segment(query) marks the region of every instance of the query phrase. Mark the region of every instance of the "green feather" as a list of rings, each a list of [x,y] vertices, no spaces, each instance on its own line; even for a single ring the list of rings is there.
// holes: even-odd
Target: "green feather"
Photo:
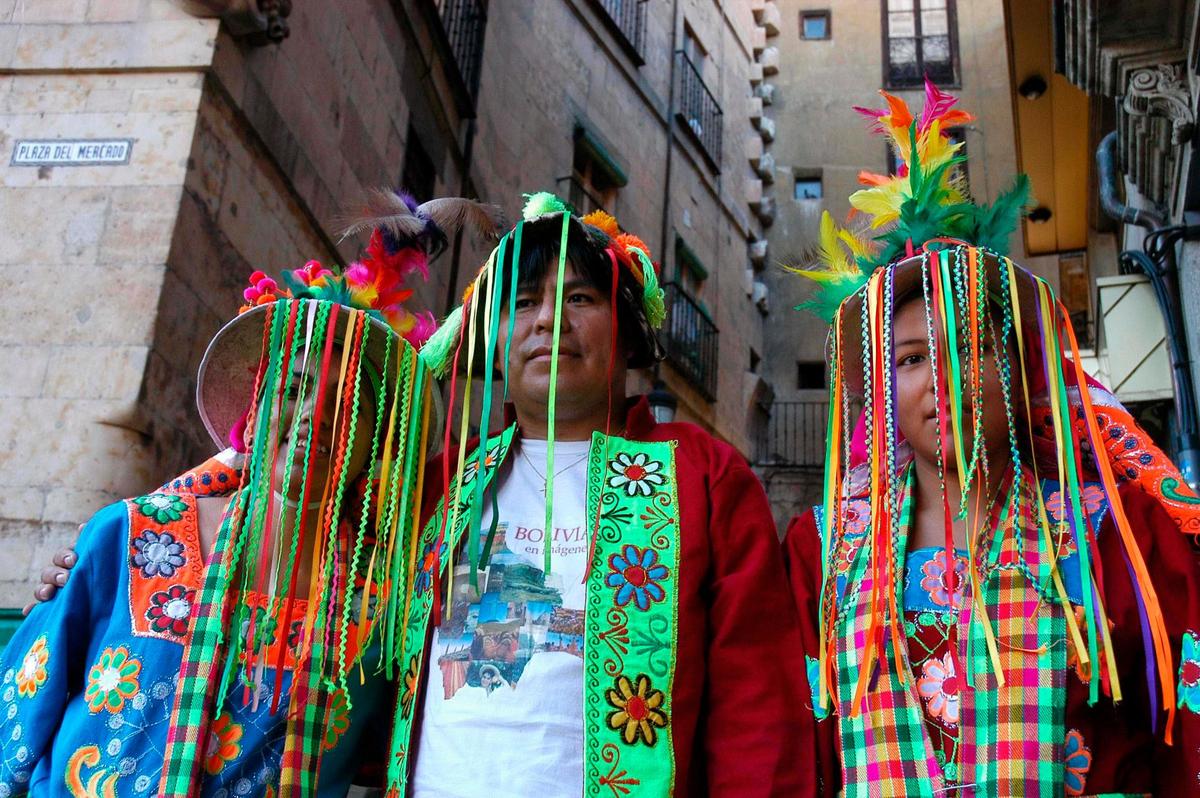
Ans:
[[[531,222],[541,217],[570,211],[569,206],[562,200],[550,192],[542,192],[522,195],[526,198],[526,203],[523,209],[523,217],[525,221]]]
[[[462,305],[454,309],[422,347],[419,354],[421,360],[438,379],[445,377],[452,366],[452,360],[462,329]]]
[[[986,247],[1002,255],[1007,254],[1010,239],[1031,200],[1031,186],[1028,176],[1022,173],[1016,175],[1010,187],[999,195],[994,203],[989,206],[973,207],[972,220],[974,228],[969,240],[978,246]]]

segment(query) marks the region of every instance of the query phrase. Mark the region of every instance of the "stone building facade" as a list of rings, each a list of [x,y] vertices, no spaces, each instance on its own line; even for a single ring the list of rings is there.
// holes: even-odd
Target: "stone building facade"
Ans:
[[[698,422],[749,454],[761,416],[764,291],[756,285],[751,243],[762,239],[761,187],[743,152],[753,124],[767,36],[749,3],[705,0],[348,0],[332,4],[277,0],[0,0],[0,203],[6,223],[0,237],[0,270],[10,288],[0,323],[0,526],[0,608],[21,605],[41,564],[101,505],[151,488],[210,451],[193,406],[194,373],[209,337],[236,310],[247,274],[352,258],[360,242],[336,240],[340,212],[367,187],[403,184],[419,195],[469,194],[499,204],[516,219],[522,191],[553,190],[583,207],[604,206],[649,243],[661,265],[676,323],[665,332],[671,359],[654,374],[631,375],[631,390],[646,390],[657,377],[678,400],[677,418]],[[473,275],[484,252],[467,237],[441,256],[413,303],[444,312]],[[89,163],[90,144],[64,149],[62,143],[101,141],[128,156],[119,162]]]
[[[1003,0],[780,0],[766,3],[768,16],[777,19],[778,34],[768,40],[778,52],[778,72],[766,78],[764,115],[774,120],[774,139],[758,163],[771,171],[777,214],[767,233],[767,281],[776,317],[767,329],[766,348],[767,378],[776,392],[770,423],[755,456],[779,523],[819,501],[827,415],[826,324],[809,314],[791,310],[808,296],[812,285],[780,268],[804,262],[814,252],[821,211],[828,210],[838,222],[846,219],[850,210],[848,196],[859,188],[859,171],[889,172],[889,150],[882,139],[867,132],[867,123],[851,106],[880,107],[883,101],[876,92],[882,88],[905,99],[914,110],[923,106],[923,73],[960,98],[960,106],[977,115],[977,121],[954,132],[964,140],[969,161],[969,189],[977,201],[989,201],[1007,186],[1017,168],[1005,38],[1005,17]],[[1025,254],[1020,234],[1011,247],[1014,258]]]

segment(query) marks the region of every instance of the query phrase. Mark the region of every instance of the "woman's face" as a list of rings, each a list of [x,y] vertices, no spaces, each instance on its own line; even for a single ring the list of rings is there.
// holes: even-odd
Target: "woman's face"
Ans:
[[[314,377],[310,375],[303,402],[299,402],[302,363],[295,363],[288,394],[284,401],[282,417],[285,423],[275,468],[275,476],[279,491],[295,502],[304,483],[305,448],[309,446],[308,466],[313,476],[310,489],[317,494],[305,497],[306,504],[317,501],[333,470],[333,460],[338,448],[334,425],[339,402],[338,371],[332,367],[327,372],[323,394],[323,405],[319,420],[320,428],[314,431],[310,444],[309,433],[317,419],[317,388]],[[346,465],[346,485],[350,484],[361,474],[369,456],[376,413],[373,383],[365,372],[361,375],[359,390],[360,400],[356,424],[352,432],[353,443]],[[293,435],[296,443],[289,475],[287,454],[291,450]],[[336,420],[339,428],[345,424],[349,408],[343,408],[342,416]],[[331,364],[340,362],[341,346],[332,353]],[[319,362],[321,358],[309,358],[309,363]],[[299,418],[293,426],[296,413]]]
[[[895,313],[893,330],[896,374],[896,419],[901,432],[912,448],[915,456],[929,463],[935,463],[937,458],[938,427],[933,372],[929,348],[923,296],[918,295],[902,305]],[[1002,386],[992,345],[989,340],[985,347],[981,341],[980,354],[984,361],[981,392],[985,398],[982,420],[984,441],[990,454],[1006,451],[1008,446],[1007,416],[1005,412]],[[964,444],[972,447],[976,408],[972,404],[969,386],[969,375],[964,373],[962,386],[958,389],[962,398]],[[953,449],[955,444],[950,439],[944,456],[946,469],[953,471],[957,468]],[[960,362],[964,370],[968,368],[970,346],[968,342],[960,352]],[[939,334],[938,347],[944,347],[944,336]],[[947,416],[947,434],[951,432]]]

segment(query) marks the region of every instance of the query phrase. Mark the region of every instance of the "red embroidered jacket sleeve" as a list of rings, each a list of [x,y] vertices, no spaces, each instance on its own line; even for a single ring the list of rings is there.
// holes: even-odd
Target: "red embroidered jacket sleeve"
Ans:
[[[783,542],[784,559],[791,591],[798,611],[801,640],[808,677],[805,683],[804,706],[814,725],[811,754],[812,767],[816,775],[816,794],[823,796],[836,796],[841,788],[841,772],[837,747],[837,721],[832,715],[832,698],[828,711],[822,714],[816,706],[815,687],[812,680],[819,654],[819,601],[821,586],[821,543],[814,512],[810,510],[791,521]]]
[[[720,445],[711,488],[709,530],[711,565],[708,629],[708,660],[703,739],[709,796],[802,796],[815,794],[815,781],[807,752],[811,746],[812,715],[804,711],[805,675],[794,605],[788,594],[776,529],[764,489],[739,454]]]
[[[1172,649],[1178,706],[1173,732],[1173,745],[1166,745],[1161,728],[1165,718],[1156,686],[1160,730],[1150,734],[1150,706],[1137,601],[1133,593],[1126,564],[1118,546],[1118,532],[1110,518],[1101,527],[1098,544],[1103,558],[1104,586],[1125,700],[1115,708],[1105,696],[1091,709],[1092,723],[1080,723],[1081,729],[1092,725],[1092,740],[1083,739],[1083,744],[1091,746],[1091,760],[1086,782],[1087,793],[1147,789],[1146,782],[1152,782],[1154,795],[1200,795],[1200,637],[1200,571],[1191,537],[1182,533],[1160,504],[1134,485],[1126,484],[1119,489],[1131,530],[1138,542],[1160,604]],[[1070,731],[1074,706],[1082,708],[1086,687],[1069,675],[1067,726]]]

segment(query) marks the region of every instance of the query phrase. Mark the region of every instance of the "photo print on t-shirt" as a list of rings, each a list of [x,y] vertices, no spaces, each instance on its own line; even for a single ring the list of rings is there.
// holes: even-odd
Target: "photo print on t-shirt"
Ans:
[[[563,607],[563,576],[554,572],[547,576],[541,569],[510,549],[507,541],[508,525],[501,522],[497,528],[487,569],[479,574],[477,592],[469,585],[469,564],[456,567],[450,617],[438,626],[437,662],[442,674],[443,698],[448,701],[464,686],[481,688],[489,695],[501,688],[515,688],[531,658],[537,653],[560,652],[583,658],[584,609]]]

